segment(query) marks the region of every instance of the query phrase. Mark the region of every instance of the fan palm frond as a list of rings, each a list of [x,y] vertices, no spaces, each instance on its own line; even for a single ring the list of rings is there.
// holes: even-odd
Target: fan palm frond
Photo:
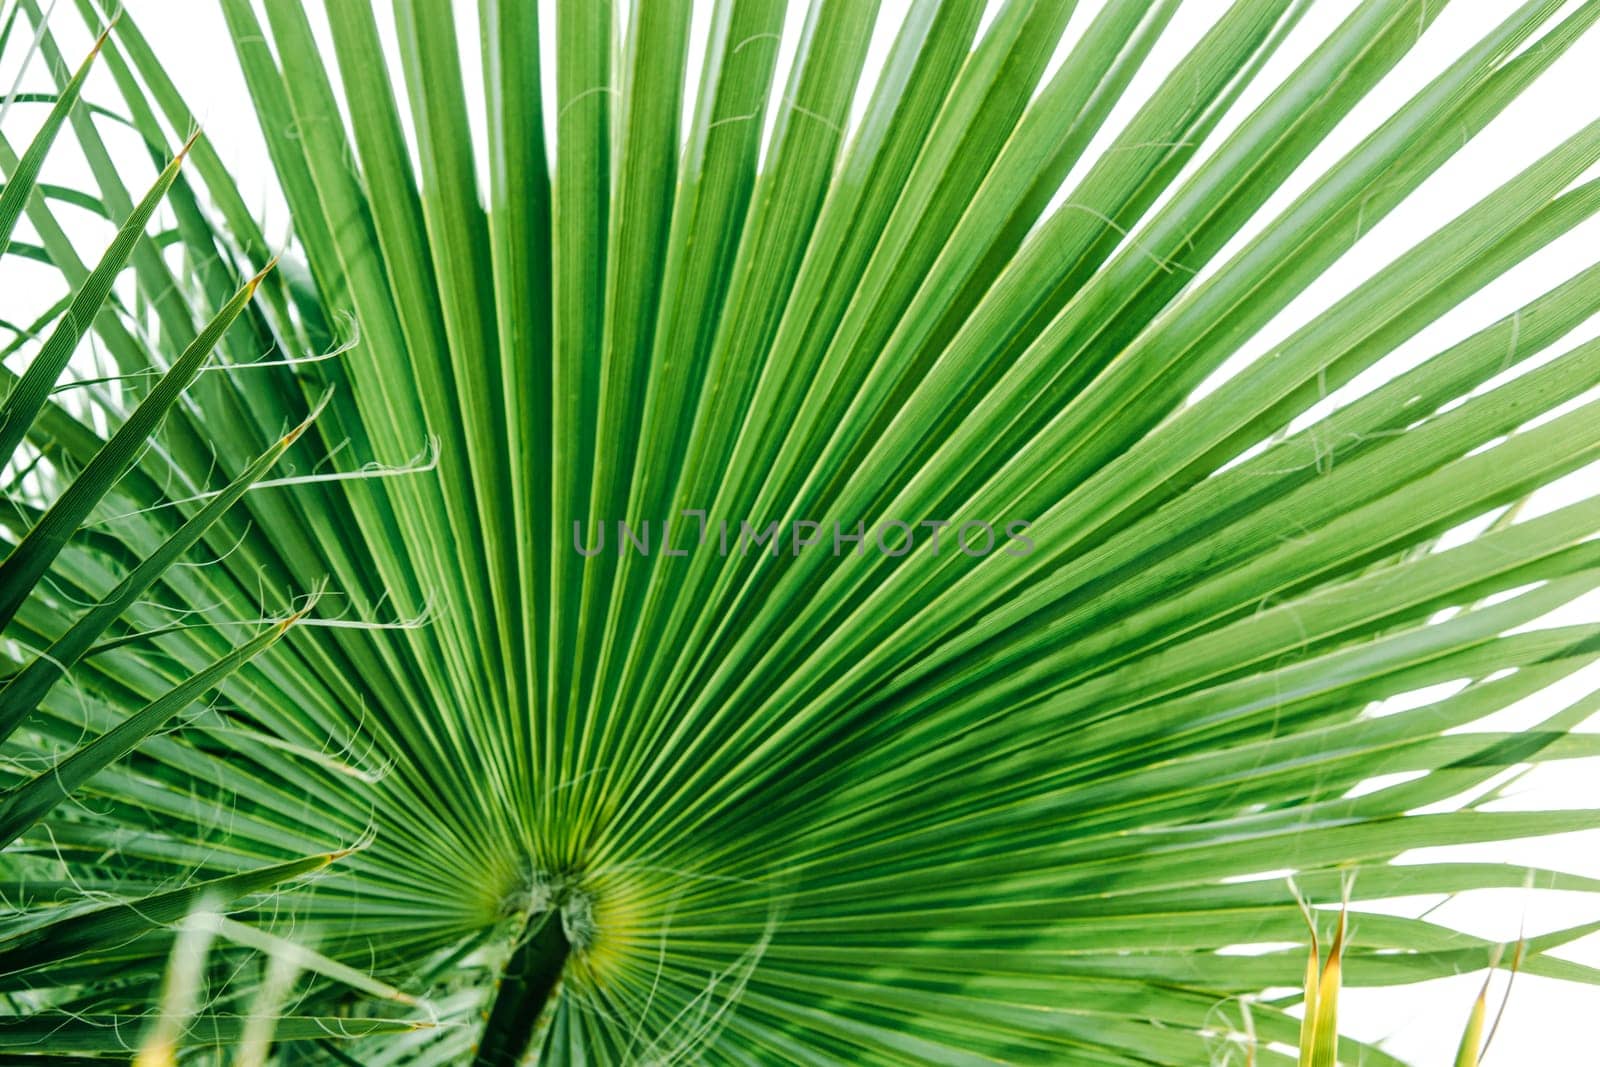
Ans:
[[[0,434],[6,501],[0,532],[1,1050],[69,1057],[219,1057],[369,1064],[858,1064],[1295,1062],[1297,989],[1314,990],[1304,1063],[1399,1061],[1332,1031],[1338,986],[1397,985],[1494,966],[1507,947],[1373,902],[1497,887],[1600,891],[1594,879],[1500,862],[1413,860],[1411,850],[1594,828],[1597,810],[1504,811],[1487,803],[1512,769],[1599,754],[1593,691],[1519,732],[1486,721],[1595,663],[1600,624],[1546,620],[1600,584],[1600,499],[1583,490],[1551,509],[1523,503],[1600,459],[1600,342],[1572,339],[1600,310],[1600,263],[1447,344],[1434,326],[1600,211],[1600,120],[1586,125],[1262,350],[1286,310],[1595,28],[1600,1],[1506,3],[1499,22],[1408,94],[1388,80],[1446,13],[1440,0],[1361,0],[1292,63],[1316,3],[1233,0],[1175,49],[1193,3],[913,0],[891,21],[875,0],[570,0],[478,4],[221,0],[293,234],[275,244],[138,24],[109,0],[75,0],[80,20],[19,0],[4,13],[0,49],[52,80],[6,101],[40,120],[23,145],[0,136],[0,247],[55,287],[39,308],[7,298]],[[1554,954],[1594,924],[1528,937],[1520,969],[1595,984],[1600,972]],[[1342,154],[1333,135],[1377,102],[1384,117]],[[43,180],[68,143],[84,164],[78,179]],[[91,263],[69,211],[106,234]],[[98,38],[80,67],[66,53],[85,26]]]

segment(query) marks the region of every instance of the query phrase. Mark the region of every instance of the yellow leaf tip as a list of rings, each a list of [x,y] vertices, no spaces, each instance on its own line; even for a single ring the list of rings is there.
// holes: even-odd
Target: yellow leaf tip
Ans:
[[[309,615],[314,605],[309,603],[306,607],[298,610],[279,621],[276,626],[276,632],[280,635],[294,625]]]
[[[270,272],[274,270],[278,264],[280,258],[275,255],[254,275],[246,282],[247,294],[252,296],[260,284]]]

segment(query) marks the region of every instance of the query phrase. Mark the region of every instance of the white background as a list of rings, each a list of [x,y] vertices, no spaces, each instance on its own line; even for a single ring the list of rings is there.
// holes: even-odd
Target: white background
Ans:
[[[1591,31],[1547,76],[1367,237],[1241,354],[1240,362],[1254,356],[1565,137],[1600,116],[1600,34]],[[273,188],[268,161],[217,5],[207,0],[128,0],[127,8],[157,49],[198,115],[206,135],[239,178],[248,201],[269,221],[268,237],[282,238],[288,213]],[[1479,974],[1398,989],[1346,990],[1342,1010],[1342,1027],[1420,1065],[1449,1064],[1468,1008],[1482,980]],[[1521,5],[1511,0],[1455,0],[1398,69],[1375,90],[1266,207],[1267,218],[1462,51]],[[1504,1065],[1600,1063],[1595,1013],[1600,1013],[1600,990],[1522,975],[1487,1063]],[[1351,389],[1361,390],[1509,311],[1600,258],[1600,224],[1592,220],[1431,327]],[[1482,936],[1509,939],[1600,918],[1600,901],[1575,895],[1517,891],[1477,891],[1446,902],[1437,897],[1396,902],[1392,910],[1422,913]],[[1502,807],[1600,807],[1600,764],[1585,762],[1539,768],[1514,781]],[[1458,858],[1483,858],[1542,865],[1600,877],[1600,829],[1502,846],[1434,850]],[[1089,155],[1091,159],[1171,64],[1224,8],[1220,0],[1189,0]],[[1254,104],[1356,5],[1354,0],[1312,0],[1310,11],[1234,114]],[[54,296],[28,269],[8,261],[0,266],[1,314],[16,321]],[[1538,720],[1600,683],[1600,673],[1592,672],[1496,718],[1492,729]],[[1593,466],[1539,495],[1526,514],[1532,515],[1600,488]],[[63,3],[52,21],[72,62],[89,42],[71,5]],[[887,0],[870,62],[880,60],[909,0]],[[477,85],[476,24],[471,10],[463,10],[463,56],[470,86]],[[42,109],[18,108],[5,119],[7,136],[20,148]],[[65,144],[46,176],[91,187]],[[1561,622],[1600,620],[1600,598],[1592,597],[1559,613]],[[1600,938],[1590,937],[1562,954],[1600,966]],[[21,43],[16,41],[0,63],[0,93],[10,88]],[[1074,14],[1069,40],[1104,3],[1088,0]],[[86,95],[97,102],[115,103],[103,80]],[[1559,352],[1600,331],[1593,324],[1555,348]],[[90,222],[84,222],[86,248],[105,241]],[[707,4],[698,0],[697,28],[703,39]],[[40,88],[35,69],[23,87]],[[539,0],[549,26],[550,0]],[[1349,389],[1328,402],[1348,400]]]

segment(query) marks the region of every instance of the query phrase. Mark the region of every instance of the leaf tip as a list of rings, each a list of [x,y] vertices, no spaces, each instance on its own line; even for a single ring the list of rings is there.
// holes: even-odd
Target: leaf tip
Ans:
[[[280,620],[275,626],[274,637],[280,636],[293,626],[308,616],[315,606],[315,598],[311,598],[304,606]]]
[[[174,157],[174,162],[181,164],[187,157],[202,135],[202,130],[196,127]]]
[[[261,269],[246,282],[247,298],[253,296],[256,290],[268,274],[275,269],[279,261],[279,257],[274,255]]]

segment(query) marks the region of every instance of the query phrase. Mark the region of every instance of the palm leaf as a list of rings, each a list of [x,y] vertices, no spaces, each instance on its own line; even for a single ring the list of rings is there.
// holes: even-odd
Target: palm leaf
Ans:
[[[1172,40],[1200,1],[916,0],[891,19],[871,0],[595,3],[447,5],[223,1],[221,10],[293,229],[280,250],[179,91],[170,43],[106,0],[77,0],[80,23],[20,0],[0,24],[42,61],[20,93],[44,119],[20,156],[0,140],[7,260],[48,282],[48,301],[6,303],[0,431],[7,504],[1,529],[0,881],[14,910],[0,925],[0,1051],[165,1062],[238,1046],[243,1063],[977,1063],[1192,1064],[1231,1054],[1258,1063],[1399,1062],[1336,1032],[1339,987],[1399,985],[1492,966],[1503,947],[1378,902],[1518,885],[1596,893],[1593,879],[1489,861],[1409,861],[1409,850],[1592,829],[1600,812],[1499,810],[1495,785],[1529,764],[1596,757],[1588,690],[1518,732],[1485,724],[1596,662],[1600,625],[1547,619],[1600,584],[1600,507],[1591,493],[1523,510],[1600,459],[1600,343],[1565,341],[1600,311],[1600,263],[1556,282],[1492,324],[1441,343],[1441,322],[1600,212],[1600,122],[1579,129],[1258,354],[1291,306],[1594,30],[1600,3],[1520,2],[1407,96],[1386,89],[1444,15],[1439,0],[1364,0],[1324,32],[1304,0],[1213,4],[1194,39]],[[1600,972],[1555,955],[1594,923],[1527,939],[1526,971],[1596,985]],[[89,177],[58,181],[50,166],[69,127]],[[115,227],[91,260],[70,211]],[[1341,155],[1332,132],[1375,108],[1382,117]],[[65,66],[86,26],[96,76]],[[1481,998],[1460,1055],[1481,1048]]]

